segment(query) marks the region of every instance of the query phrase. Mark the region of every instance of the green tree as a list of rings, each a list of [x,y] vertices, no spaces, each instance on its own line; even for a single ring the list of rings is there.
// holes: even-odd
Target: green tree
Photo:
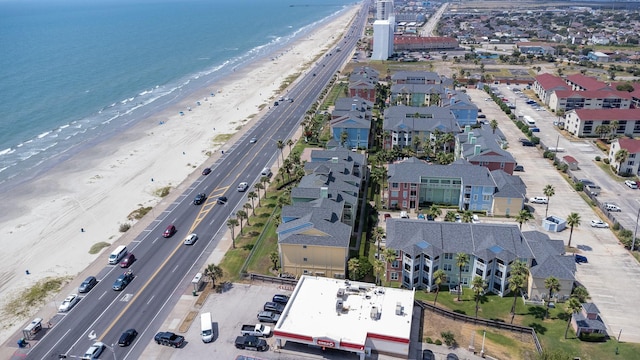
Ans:
[[[373,231],[373,232],[372,236],[377,245],[377,250],[376,254],[380,255],[379,254],[380,250],[381,250],[381,241],[383,237],[384,239],[385,233],[384,228],[380,227],[376,227]]]
[[[340,135],[340,144],[344,147],[346,147],[346,144],[349,136],[347,132],[346,131],[342,131]]]
[[[273,270],[277,270],[278,268],[277,264],[278,264],[279,259],[279,255],[278,252],[274,251],[269,254],[270,260],[273,264]]]
[[[569,224],[570,228],[570,235],[568,243],[568,246],[570,249],[571,245],[572,236],[574,228],[574,227],[578,227],[580,224],[581,218],[579,214],[577,213],[570,213],[570,214],[566,220],[568,226]]]
[[[456,220],[456,212],[452,211],[447,211],[447,213],[445,215],[444,221],[447,222],[455,222]]]
[[[431,217],[434,220],[439,216],[441,215],[441,209],[436,205],[431,205],[427,211],[427,216]]]
[[[549,184],[545,186],[543,190],[544,195],[547,196],[547,201],[545,213],[545,219],[547,218],[548,214],[548,210],[550,199],[551,197],[555,195],[555,188],[550,184]]]
[[[283,150],[285,146],[285,144],[283,140],[277,140],[276,146],[280,151],[282,160],[284,163],[284,159]]]
[[[585,287],[580,285],[581,286],[576,286],[573,290],[571,296],[572,297],[576,298],[580,303],[583,303],[587,301],[590,297],[588,292],[586,288]]]
[[[264,185],[261,183],[256,183],[254,186],[254,187],[257,191],[258,197],[258,206],[261,206],[260,195],[260,190],[262,190],[264,189]],[[265,199],[266,197],[266,190],[265,192]]]
[[[548,299],[546,303],[546,317],[549,317],[549,308],[553,294],[559,292],[561,287],[560,283],[558,279],[552,276],[550,276],[544,280],[544,284],[545,288],[549,291],[548,295]]]
[[[288,139],[286,142],[286,144],[289,148],[289,152],[291,155],[292,147],[294,144],[293,140],[292,139]]]
[[[465,223],[471,223],[473,219],[473,212],[469,210],[467,210],[463,212],[461,216],[461,221]]]
[[[373,269],[376,276],[376,285],[380,285],[380,278],[381,274],[385,271],[386,265],[384,261],[378,259],[374,261],[373,265]]]
[[[246,212],[242,210],[239,210],[236,212],[236,216],[239,220],[240,224],[240,232],[242,235],[243,227],[243,221],[246,219],[248,219],[248,216]]]
[[[222,268],[219,266],[215,264],[211,263],[212,264],[208,264],[204,271],[204,276],[208,277],[211,280],[212,288],[215,288],[215,284],[218,279],[222,278],[224,273]]]
[[[486,281],[481,277],[479,276],[475,276],[472,280],[472,289],[474,293],[475,305],[475,316],[477,319],[479,307],[479,302],[483,295],[487,285]]]
[[[447,277],[446,273],[441,269],[437,269],[433,274],[433,282],[436,288],[436,294],[434,300],[434,307],[436,304],[439,293],[441,284],[446,281]]]
[[[492,119],[489,124],[492,130],[492,131],[494,135],[497,128],[498,128],[498,124],[497,120],[493,119]]]
[[[264,184],[263,185],[264,193],[264,198],[267,199],[267,190],[268,186],[267,186],[271,181],[269,177],[267,176],[262,176],[260,179],[260,183]]]
[[[614,158],[618,166],[617,167],[617,173],[620,174],[621,172],[622,166],[629,156],[629,151],[625,149],[620,149],[615,153]]]
[[[511,265],[511,276],[509,279],[509,289],[513,294],[514,297],[513,302],[511,309],[511,323],[513,323],[516,311],[516,307],[517,299],[520,293],[521,289],[523,289],[527,283],[528,273],[527,264],[519,260],[515,260]]]
[[[230,218],[226,223],[230,230],[231,230],[232,242],[232,248],[236,249],[235,248],[235,227],[239,224],[238,220],[234,218]]]
[[[386,263],[389,265],[393,264],[397,259],[397,255],[396,250],[389,248],[385,248],[383,252],[383,257]],[[387,282],[389,283],[391,278],[387,278]]]
[[[461,300],[462,288],[462,273],[463,269],[469,262],[469,255],[461,252],[456,254],[456,266],[458,266],[459,272],[458,294],[457,300],[459,301]]]
[[[516,217],[515,220],[519,225],[520,230],[522,230],[522,225],[535,217],[528,211],[523,209],[524,210],[520,210],[520,211]]]
[[[360,263],[359,259],[354,257],[354,258],[349,259],[348,264],[348,268],[350,275],[351,280],[357,280],[357,274],[360,267]]]
[[[582,305],[577,299],[572,297],[567,301],[566,308],[567,313],[568,317],[567,324],[565,331],[564,338],[567,339],[567,336],[568,332],[571,322],[573,314],[577,313],[577,312],[581,311]]]
[[[247,195],[248,198],[250,199],[252,208],[252,215],[255,216],[255,210],[254,199],[258,198],[258,196],[255,191],[250,191]]]

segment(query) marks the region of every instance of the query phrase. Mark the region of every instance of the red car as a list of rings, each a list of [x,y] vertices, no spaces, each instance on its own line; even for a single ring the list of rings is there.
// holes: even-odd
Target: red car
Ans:
[[[176,233],[176,227],[173,225],[169,225],[165,230],[163,234],[163,237],[168,238],[172,236]]]
[[[128,268],[132,263],[136,261],[136,259],[133,253],[128,253],[121,261],[119,265],[122,268]]]
[[[391,218],[391,214],[387,213],[385,213],[384,216],[384,221],[385,221],[389,218]]]

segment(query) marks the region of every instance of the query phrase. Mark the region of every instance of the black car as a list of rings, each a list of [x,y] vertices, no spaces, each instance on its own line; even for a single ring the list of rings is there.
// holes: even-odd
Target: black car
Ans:
[[[578,263],[588,263],[588,261],[587,257],[581,255],[575,254],[575,262]]]
[[[193,201],[194,206],[195,205],[199,205],[205,202],[207,198],[207,195],[204,193],[200,193],[196,195]]]
[[[81,283],[78,289],[79,294],[80,293],[86,293],[90,291],[97,283],[97,279],[93,276],[89,276]]]
[[[133,280],[134,276],[132,272],[128,271],[118,277],[114,283],[112,287],[114,291],[120,291],[122,290]]]
[[[227,197],[223,196],[222,196],[217,199],[217,203],[221,205],[225,205],[226,204],[228,200]]]
[[[435,356],[433,352],[431,350],[427,349],[426,349],[422,351],[422,360],[435,360]]]
[[[535,145],[532,141],[526,140],[521,140],[522,147],[523,146],[534,147]]]
[[[289,300],[289,296],[281,294],[277,294],[273,296],[272,301],[272,302],[279,303],[285,305],[286,305]]]
[[[126,330],[119,339],[118,344],[118,345],[123,347],[125,346],[129,346],[138,334],[138,333],[134,328]]]
[[[522,172],[524,171],[524,167],[521,165],[517,165],[515,166],[513,171]]]
[[[449,353],[446,358],[446,360],[459,360],[458,356],[457,355],[453,353]]]
[[[283,312],[285,306],[282,304],[274,302],[266,302],[263,307],[263,310],[266,311],[270,311],[275,313],[279,313],[279,314]]]
[[[211,169],[209,168],[205,168],[202,173],[202,175],[207,175],[211,173]]]

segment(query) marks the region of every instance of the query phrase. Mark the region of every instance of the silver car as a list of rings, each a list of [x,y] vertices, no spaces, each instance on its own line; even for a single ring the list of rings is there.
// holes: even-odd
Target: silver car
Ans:
[[[197,234],[193,233],[189,235],[184,239],[184,244],[187,245],[192,245],[196,242],[198,238]]]

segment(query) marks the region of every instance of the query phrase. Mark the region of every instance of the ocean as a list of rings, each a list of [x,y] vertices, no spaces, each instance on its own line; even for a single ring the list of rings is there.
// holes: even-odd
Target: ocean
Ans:
[[[197,90],[215,88],[216,82],[233,71],[278,51],[354,3],[352,0],[9,0],[0,1],[0,147],[0,192],[7,191],[14,186],[35,177],[86,148],[111,137],[180,100]]]

